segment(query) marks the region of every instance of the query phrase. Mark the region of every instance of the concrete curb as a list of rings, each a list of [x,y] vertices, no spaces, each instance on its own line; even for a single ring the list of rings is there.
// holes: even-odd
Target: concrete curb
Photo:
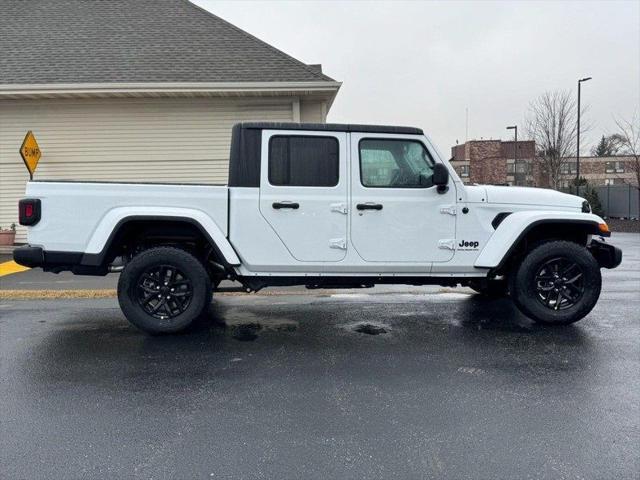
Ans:
[[[114,289],[105,289],[103,290],[0,290],[0,299],[41,299],[45,300],[56,299],[81,299],[104,298],[117,298],[117,291]],[[266,291],[257,293],[250,294],[242,292],[224,292],[214,293],[214,296],[231,296],[250,295],[267,296],[300,295],[313,295],[313,293],[302,291]],[[323,291],[323,294],[331,294],[336,293],[335,291]]]
[[[52,299],[97,298],[113,298],[117,297],[117,292],[113,289],[103,290],[0,290],[0,299]]]
[[[110,298],[117,298],[117,291],[114,289],[101,289],[99,290],[0,290],[0,300],[28,300],[75,299]],[[256,293],[232,292],[214,292],[214,297],[243,296],[247,295],[264,296],[310,296],[342,294],[362,294],[361,289],[353,290],[323,290],[301,291],[290,291],[266,290]],[[370,292],[369,295],[409,294],[414,295],[429,295],[445,293],[467,293],[471,291],[463,288],[451,288],[443,287],[434,292],[400,291]]]

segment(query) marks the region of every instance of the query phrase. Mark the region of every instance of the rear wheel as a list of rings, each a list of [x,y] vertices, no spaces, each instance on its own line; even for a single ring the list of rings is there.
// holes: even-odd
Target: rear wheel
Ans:
[[[120,306],[127,319],[135,326],[149,333],[173,333],[184,329],[200,316],[211,301],[212,288],[210,279],[204,266],[193,256],[187,252],[173,247],[157,247],[145,251],[135,256],[124,268],[118,281],[118,297]]]
[[[516,305],[523,313],[539,323],[551,325],[566,325],[580,320],[592,310],[598,300],[601,289],[601,275],[598,263],[586,248],[575,243],[564,241],[550,241],[542,244],[530,251],[510,275],[510,293]]]

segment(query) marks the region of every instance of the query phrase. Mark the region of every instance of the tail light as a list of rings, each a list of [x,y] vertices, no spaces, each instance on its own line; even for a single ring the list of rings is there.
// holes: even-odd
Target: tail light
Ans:
[[[19,201],[19,221],[20,225],[26,226],[30,226],[34,225],[38,223],[41,217],[41,203],[40,199],[23,199]]]

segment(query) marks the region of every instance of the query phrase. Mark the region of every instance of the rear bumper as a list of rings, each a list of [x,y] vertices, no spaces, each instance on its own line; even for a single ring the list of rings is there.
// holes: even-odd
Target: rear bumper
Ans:
[[[87,265],[83,264],[84,253],[80,252],[47,251],[40,247],[27,245],[22,247],[16,248],[13,253],[14,261],[19,264],[30,268],[41,267],[44,271],[48,271],[56,273],[63,271],[71,271],[76,274],[97,275],[104,275],[108,272],[104,266]]]
[[[588,248],[597,261],[600,267],[611,269],[619,266],[622,260],[622,250],[610,244],[608,244],[603,241],[593,239]]]
[[[44,252],[42,248],[38,247],[26,246],[16,248],[13,250],[13,258],[15,262],[21,265],[28,267],[41,267],[44,263]]]

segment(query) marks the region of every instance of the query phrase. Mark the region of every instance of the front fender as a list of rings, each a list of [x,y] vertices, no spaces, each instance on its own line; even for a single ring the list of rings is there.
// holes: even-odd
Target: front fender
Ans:
[[[229,265],[240,265],[240,260],[225,235],[212,218],[203,211],[194,209],[166,207],[122,207],[112,209],[105,214],[92,234],[85,250],[85,256],[97,258],[106,251],[113,236],[121,224],[133,220],[156,220],[160,219],[173,220],[183,220],[195,224],[208,236]]]
[[[500,265],[510,252],[531,229],[542,224],[565,224],[586,225],[593,229],[592,234],[599,234],[598,225],[604,223],[602,218],[594,214],[575,212],[549,211],[524,211],[512,213],[501,222],[480,253],[473,266],[480,268],[494,268]]]

